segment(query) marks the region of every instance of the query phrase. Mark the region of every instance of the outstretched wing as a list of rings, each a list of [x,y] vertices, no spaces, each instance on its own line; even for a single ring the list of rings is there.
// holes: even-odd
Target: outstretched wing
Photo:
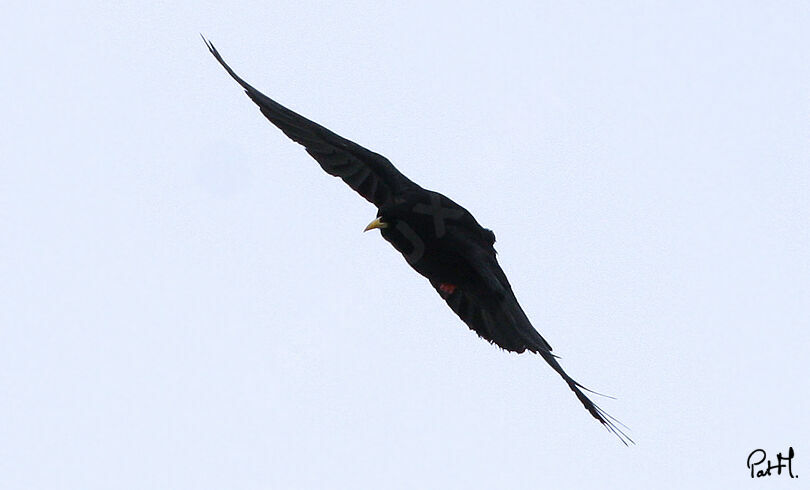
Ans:
[[[461,287],[445,284],[431,280],[432,285],[457,315],[473,330],[481,337],[509,351],[521,353],[527,350],[540,355],[563,379],[589,413],[613,433],[626,445],[633,442],[622,430],[623,424],[598,407],[583,391],[590,391],[568,375],[560,365],[549,344],[532,325],[520,306],[502,270],[493,255],[479,262],[476,269],[483,280],[483,286],[478,286],[476,291],[466,291]]]
[[[394,196],[405,190],[420,187],[400,173],[388,159],[336,134],[274,101],[257,90],[238,76],[223,59],[212,43],[203,38],[211,53],[225,69],[244,89],[247,94],[258,106],[267,119],[281,130],[291,139],[304,146],[306,150],[320,165],[329,174],[340,178],[367,200],[379,208],[391,201]]]

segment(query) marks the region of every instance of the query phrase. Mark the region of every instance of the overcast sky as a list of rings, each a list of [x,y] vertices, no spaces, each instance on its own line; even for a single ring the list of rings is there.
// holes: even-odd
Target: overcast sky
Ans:
[[[356,488],[732,488],[750,480],[745,458],[757,447],[775,453],[795,447],[794,472],[810,479],[810,360],[810,6],[805,2],[524,2],[386,5],[382,2],[177,2],[119,5],[114,2],[12,2],[0,18],[2,45],[0,159],[0,486],[3,490]],[[408,177],[461,203],[497,235],[499,258],[528,316],[553,346],[569,373],[588,387],[617,397],[596,401],[630,428],[637,445],[627,448],[591,418],[561,380],[539,357],[506,353],[477,338],[378,233],[361,233],[377,211],[268,123],[207,51],[198,33],[208,36],[238,73],[268,95],[348,138],[385,155]],[[798,488],[784,475],[770,477],[769,488]]]

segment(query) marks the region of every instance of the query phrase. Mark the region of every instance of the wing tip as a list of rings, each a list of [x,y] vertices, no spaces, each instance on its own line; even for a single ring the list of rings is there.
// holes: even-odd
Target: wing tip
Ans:
[[[209,51],[233,79],[240,84],[249,96],[254,100],[260,93],[254,88],[235,73],[231,67],[227,64],[212,42],[201,33],[200,34],[201,37]]]
[[[218,52],[213,43],[208,39],[201,33],[199,33],[201,38],[210,52],[219,60],[221,57]]]

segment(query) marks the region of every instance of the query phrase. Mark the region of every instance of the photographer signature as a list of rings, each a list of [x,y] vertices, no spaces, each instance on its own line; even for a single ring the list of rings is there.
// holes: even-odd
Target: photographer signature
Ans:
[[[771,471],[776,470],[776,475],[781,475],[783,469],[787,469],[787,474],[792,478],[798,478],[798,475],[794,475],[792,471],[792,461],[795,455],[794,450],[791,446],[788,452],[788,456],[784,457],[781,452],[777,454],[777,461],[775,465],[770,460],[766,460],[767,455],[765,450],[761,449],[756,449],[749,454],[747,461],[747,466],[751,472],[751,478],[758,478],[772,475]],[[757,468],[764,463],[767,463],[767,467]]]

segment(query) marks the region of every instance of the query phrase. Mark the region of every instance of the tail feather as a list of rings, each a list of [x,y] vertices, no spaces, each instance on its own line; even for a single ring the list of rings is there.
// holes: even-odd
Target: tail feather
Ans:
[[[527,350],[539,354],[563,379],[590,414],[621,440],[626,446],[635,442],[621,429],[629,430],[629,428],[595,404],[583,391],[587,391],[600,396],[612,397],[600,394],[582,385],[568,375],[558,361],[559,357],[552,353],[550,345],[533,326],[510,289],[501,304],[501,308],[511,320],[509,324],[513,326],[522,339]]]
[[[589,413],[620,439],[626,446],[635,443],[622,429],[629,430],[629,428],[617,419],[606,412],[593,402],[583,391],[583,389],[592,393],[599,394],[587,388],[580,384],[568,375],[557,361],[555,357],[542,352],[538,352],[544,359],[564,380]]]

